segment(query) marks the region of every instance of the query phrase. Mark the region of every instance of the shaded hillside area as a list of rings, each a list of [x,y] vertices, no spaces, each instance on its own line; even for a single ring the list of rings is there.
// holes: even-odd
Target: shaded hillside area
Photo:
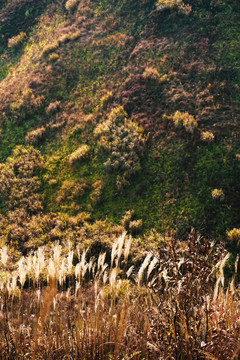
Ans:
[[[68,239],[83,242],[109,238],[109,234],[118,235],[125,229],[134,235],[149,236],[153,242],[158,239],[158,234],[175,231],[181,236],[193,226],[202,233],[217,237],[226,237],[226,233],[236,227],[237,234],[228,238],[238,241],[240,237],[239,223],[240,185],[239,102],[240,62],[239,2],[235,0],[190,1],[140,0],[70,0],[66,1],[34,0],[1,1],[0,10],[0,122],[1,134],[0,143],[1,241],[24,252],[54,240]]]

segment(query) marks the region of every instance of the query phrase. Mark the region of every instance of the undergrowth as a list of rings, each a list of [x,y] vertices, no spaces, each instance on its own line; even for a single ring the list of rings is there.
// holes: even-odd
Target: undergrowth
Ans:
[[[16,261],[7,246],[1,247],[1,271],[5,273],[1,280],[0,303],[0,330],[1,334],[0,347],[0,359],[47,359],[65,359],[66,355],[73,359],[160,359],[216,359],[220,360],[237,359],[240,351],[239,336],[239,290],[235,283],[235,275],[227,286],[224,282],[224,267],[229,257],[221,243],[217,248],[207,239],[192,231],[182,242],[173,237],[162,237],[158,248],[147,253],[140,263],[131,265],[132,254],[130,250],[133,239],[124,233],[116,240],[108,251],[100,253],[97,257],[91,256],[91,250],[82,250],[80,244],[74,245],[67,241],[64,247],[56,243],[49,247],[41,247],[33,253]],[[235,264],[236,270],[238,258]]]

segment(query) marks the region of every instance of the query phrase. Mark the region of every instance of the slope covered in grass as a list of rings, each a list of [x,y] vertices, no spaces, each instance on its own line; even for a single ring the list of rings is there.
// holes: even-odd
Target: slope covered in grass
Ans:
[[[240,63],[239,0],[87,0],[2,0],[0,4],[0,351],[0,359],[50,359],[191,360],[209,359],[232,360],[240,357],[239,329],[240,325],[238,255],[240,247],[240,188],[239,99]]]
[[[67,232],[72,239],[79,227],[79,215],[86,227],[118,225],[126,212],[132,210],[132,233],[152,233],[153,228],[162,233],[175,229],[181,235],[193,225],[203,233],[225,236],[227,231],[239,227],[240,176],[239,119],[239,33],[238,29],[239,5],[237,1],[171,1],[110,1],[105,0],[53,1],[16,0],[2,2],[0,10],[0,35],[2,39],[0,50],[0,115],[1,137],[0,141],[1,175],[1,228],[2,242],[15,245],[22,250],[53,240],[61,240]],[[35,170],[29,171],[33,163],[37,165]]]

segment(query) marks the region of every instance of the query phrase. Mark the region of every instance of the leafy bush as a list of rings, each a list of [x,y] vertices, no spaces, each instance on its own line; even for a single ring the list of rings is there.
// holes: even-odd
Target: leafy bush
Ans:
[[[56,53],[51,53],[49,56],[49,60],[50,62],[54,62],[58,60],[59,59],[59,55]]]
[[[57,180],[53,178],[51,180],[50,178],[48,182],[49,184],[50,185],[56,185],[57,184]]]
[[[171,9],[176,9],[179,13],[187,15],[189,15],[191,11],[191,6],[187,5],[186,6],[182,0],[158,0],[156,4],[156,6],[158,10]]]
[[[142,219],[137,219],[139,220],[134,220],[129,223],[129,231],[131,234],[135,234],[141,231],[143,224],[143,223]]]
[[[81,179],[76,182],[72,180],[65,180],[62,185],[59,191],[58,190],[58,195],[56,199],[57,204],[64,202],[62,201],[70,201],[79,198],[85,194],[85,190],[89,187],[85,179]]]
[[[160,75],[157,69],[152,67],[149,67],[145,68],[145,70],[143,74],[143,77],[146,79],[154,80],[158,80],[160,79]]]
[[[19,99],[11,103],[10,107],[13,112],[18,114],[19,116],[24,117],[33,113],[42,106],[44,98],[43,96],[37,95],[34,94],[32,89],[28,88],[30,89],[25,90]]]
[[[163,117],[164,119],[168,119],[172,120],[176,128],[180,128],[183,127],[187,132],[192,134],[194,131],[198,126],[198,124],[194,117],[187,112],[181,113],[183,112],[177,111],[174,113],[175,114],[170,116],[164,115]]]
[[[156,81],[162,83],[169,81],[169,76],[167,74],[163,75],[160,74],[156,68],[151,67],[147,67],[144,72],[143,74],[143,78],[150,81]]]
[[[132,234],[136,234],[136,233],[140,232],[143,224],[142,219],[134,220],[132,220],[132,218],[134,214],[134,210],[128,210],[124,215],[121,221],[122,226],[129,232]]]
[[[43,57],[48,55],[58,49],[60,44],[59,41],[55,41],[55,42],[49,44],[45,46],[42,52],[42,55],[41,56]]]
[[[45,46],[42,52],[41,57],[45,57],[56,50],[61,46],[71,41],[77,40],[80,36],[81,35],[80,31],[76,31],[74,32],[69,32],[63,35],[58,39],[52,43],[49,44]]]
[[[75,163],[80,161],[81,160],[86,159],[90,152],[90,147],[86,144],[81,144],[79,148],[72,153],[71,154],[68,159],[68,163],[71,165]]]
[[[112,91],[108,91],[105,95],[102,96],[100,100],[100,104],[101,110],[105,111],[106,110],[108,105],[110,104],[108,103],[111,103],[113,96],[113,95]]]
[[[27,37],[26,33],[22,32],[21,33],[14,37],[8,40],[8,47],[11,48],[16,48],[20,46],[27,38]]]
[[[37,193],[40,187],[40,183],[36,175],[43,166],[43,159],[39,151],[30,146],[30,147],[17,146],[15,149],[12,157],[8,158],[6,164],[3,165],[0,172],[0,195],[9,210],[22,209],[28,212],[33,213],[42,210],[41,195]]]
[[[128,35],[129,34],[118,32],[120,33],[113,34],[106,37],[102,38],[98,40],[93,40],[92,45],[93,46],[100,46],[113,47],[120,48],[125,46],[127,42],[133,40],[133,37]]]
[[[134,254],[130,251],[133,239],[124,232],[117,239],[101,233],[99,226],[91,230],[92,225],[83,225],[85,214],[80,214],[78,219],[63,215],[59,220],[36,217],[35,225],[49,222],[54,228],[51,235],[61,233],[66,226],[84,228],[85,237],[94,235],[94,239],[107,238],[108,243],[112,243],[112,248],[106,246],[103,251],[95,254],[81,246],[81,240],[77,243],[70,241],[60,244],[56,241],[49,246],[40,247],[35,251],[17,259],[13,257],[9,247],[2,246],[0,250],[0,289],[1,316],[0,321],[0,352],[3,358],[10,359],[31,358],[62,359],[67,356],[86,360],[121,359],[149,359],[153,360],[166,359],[209,359],[230,360],[239,355],[239,288],[234,285],[235,277],[224,289],[224,267],[229,257],[222,244],[215,247],[214,243],[193,231],[184,239],[180,241],[172,236],[161,237],[158,250],[149,252],[142,257],[138,264],[130,262]]]
[[[213,189],[212,192],[212,198],[218,200],[223,201],[225,197],[224,193],[222,189]]]
[[[46,114],[48,115],[52,115],[58,112],[60,108],[61,103],[59,101],[55,101],[55,102],[50,103],[47,108],[46,110]]]
[[[42,127],[39,128],[35,130],[28,132],[25,138],[26,143],[35,144],[39,143],[43,137],[46,130],[46,128],[42,126]]]
[[[233,228],[232,230],[228,231],[227,232],[228,239],[233,242],[235,242],[239,243],[240,241],[240,229],[238,228]]]
[[[214,134],[210,131],[203,131],[201,134],[201,139],[203,142],[210,143],[214,141]]]
[[[94,131],[95,136],[100,138],[99,145],[112,155],[110,156],[104,165],[110,171],[119,171],[123,173],[120,180],[118,177],[119,188],[124,185],[121,181],[127,182],[131,175],[137,173],[141,168],[140,161],[140,157],[143,150],[146,138],[143,133],[143,129],[135,122],[126,118],[127,115],[122,106],[120,106],[112,110],[107,120],[97,126]]]
[[[97,182],[96,180],[92,186],[93,187],[93,191],[90,196],[90,199],[96,204],[100,202],[102,197],[102,191],[104,186],[102,181],[101,180],[97,180]]]
[[[235,156],[237,161],[240,161],[240,154],[236,154]]]
[[[72,11],[77,5],[79,1],[80,0],[68,0],[65,5],[65,6],[68,11]]]

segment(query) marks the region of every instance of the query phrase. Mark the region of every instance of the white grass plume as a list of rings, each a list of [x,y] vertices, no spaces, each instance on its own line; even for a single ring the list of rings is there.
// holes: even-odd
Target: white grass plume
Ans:
[[[109,282],[112,287],[116,284],[117,274],[117,269],[116,267],[112,269],[109,275]]]
[[[155,257],[154,257],[151,262],[148,268],[147,275],[147,279],[148,281],[149,277],[156,266],[158,262],[158,259]]]
[[[88,249],[86,250],[84,250],[81,256],[81,261],[76,265],[75,270],[75,274],[76,278],[80,281],[85,275],[88,268],[88,265],[86,261],[86,256]]]
[[[127,232],[125,230],[120,237],[118,239],[118,247],[117,256],[116,263],[116,267],[118,267],[118,264],[122,254],[123,248],[124,243]]]
[[[74,254],[73,250],[69,250],[67,260],[67,270],[68,274],[70,274],[73,266],[73,258]]]
[[[133,264],[127,271],[126,274],[126,275],[128,279],[131,275],[134,269],[134,268]]]
[[[22,288],[23,288],[24,285],[26,280],[27,272],[27,268],[25,264],[25,258],[23,257],[22,256],[18,262],[18,274],[20,283]]]
[[[117,239],[116,239],[112,247],[111,256],[111,269],[113,266],[114,260],[117,253],[118,241]]]
[[[1,261],[4,267],[6,267],[9,256],[8,255],[8,249],[6,245],[1,249],[0,254],[1,252]]]
[[[137,282],[139,286],[140,286],[142,282],[143,276],[145,270],[149,264],[150,260],[152,256],[152,254],[150,253],[148,253],[145,258],[138,272],[137,277]]]
[[[127,233],[128,232],[124,231],[121,236],[117,239],[115,241],[112,247],[111,258],[111,268],[113,267],[114,261],[116,257],[116,268],[118,265],[118,263],[122,254],[122,252],[126,235]]]
[[[58,243],[54,245],[53,248],[53,260],[55,264],[59,264],[60,262],[61,255],[62,251],[62,246]]]
[[[130,236],[126,239],[125,243],[124,252],[124,260],[125,264],[127,263],[130,251],[131,245],[133,240],[132,236]]]
[[[102,269],[105,261],[106,255],[106,251],[105,253],[101,253],[98,258],[98,270]]]
[[[230,256],[230,255],[228,252],[225,257],[220,261],[218,263],[215,268],[218,267],[219,267],[219,274],[215,285],[213,297],[213,299],[215,302],[218,296],[219,290],[219,286],[221,282],[223,288],[224,284],[224,268],[226,263]]]

